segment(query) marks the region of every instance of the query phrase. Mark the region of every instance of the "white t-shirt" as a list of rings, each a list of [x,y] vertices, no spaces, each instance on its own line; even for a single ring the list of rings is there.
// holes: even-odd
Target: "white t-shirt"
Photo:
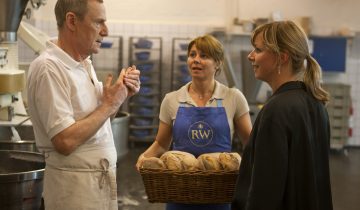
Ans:
[[[217,103],[215,99],[222,99],[222,106],[225,108],[228,122],[230,127],[231,137],[233,137],[234,131],[234,120],[246,113],[249,112],[249,107],[245,97],[238,89],[234,88],[230,88],[216,81],[216,84],[214,92],[212,96],[207,103],[205,107],[217,107]],[[188,92],[189,86],[192,82],[189,82],[178,90],[170,93],[166,94],[161,104],[160,111],[159,119],[163,122],[169,125],[173,125],[174,121],[175,121],[180,102],[184,102],[192,106],[197,106],[191,97]]]
[[[81,63],[76,61],[55,44],[53,42],[57,40],[52,40],[47,42],[47,49],[37,58],[31,63],[28,74],[27,83],[28,99],[29,111],[33,125],[37,146],[40,151],[50,151],[54,150],[51,140],[54,136],[77,121],[84,118],[96,109],[100,102],[100,98],[102,94],[102,83],[98,81],[90,59],[88,58]],[[110,119],[108,119],[95,135],[90,138],[85,144],[95,144],[101,141],[113,141]],[[93,84],[90,78],[93,80]]]

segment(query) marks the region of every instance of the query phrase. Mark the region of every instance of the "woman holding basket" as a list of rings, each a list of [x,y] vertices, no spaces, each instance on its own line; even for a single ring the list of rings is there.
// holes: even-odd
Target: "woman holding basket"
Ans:
[[[172,150],[184,151],[192,154],[196,157],[204,153],[221,152],[231,152],[232,138],[234,133],[239,134],[242,140],[243,145],[246,145],[249,137],[252,125],[250,120],[249,109],[247,102],[243,94],[237,88],[229,88],[215,80],[215,76],[220,72],[224,59],[224,52],[223,47],[217,39],[210,35],[205,35],[192,40],[189,44],[187,53],[188,57],[187,61],[188,67],[192,80],[178,90],[167,94],[162,102],[160,112],[160,122],[158,132],[155,140],[151,146],[140,156],[136,165],[138,169],[144,159],[151,157],[159,157],[164,153],[169,150],[172,143]],[[189,204],[169,203],[165,206],[167,210],[187,210],[191,209],[202,210],[230,210],[230,204]],[[211,135],[189,135],[189,133],[198,134],[211,128]]]

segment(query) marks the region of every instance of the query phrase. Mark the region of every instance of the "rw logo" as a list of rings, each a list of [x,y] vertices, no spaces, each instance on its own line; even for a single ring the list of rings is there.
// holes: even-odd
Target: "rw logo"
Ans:
[[[197,122],[196,122],[189,127],[188,132],[188,136],[191,142],[196,146],[205,146],[209,144],[212,141],[213,137],[213,130],[210,126],[210,125],[205,122],[201,121]]]

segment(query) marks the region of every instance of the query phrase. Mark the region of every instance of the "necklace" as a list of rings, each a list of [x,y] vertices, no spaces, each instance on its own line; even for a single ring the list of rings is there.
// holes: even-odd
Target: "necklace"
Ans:
[[[210,97],[214,92],[215,88],[215,84],[212,91],[210,93],[210,91],[206,93],[203,94],[203,95],[196,92],[195,89],[194,89],[192,84],[190,84],[190,88],[197,96],[200,100],[204,99],[207,94],[210,94]]]

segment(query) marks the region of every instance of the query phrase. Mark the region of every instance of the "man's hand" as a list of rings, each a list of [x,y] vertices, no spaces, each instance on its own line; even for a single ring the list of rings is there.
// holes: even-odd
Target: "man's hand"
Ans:
[[[113,77],[110,73],[107,77],[105,85],[103,89],[103,92],[102,103],[107,105],[110,107],[111,113],[112,114],[116,113],[121,105],[125,101],[128,96],[129,92],[127,87],[124,83],[125,79],[124,78],[126,73],[124,69],[123,69],[120,74],[117,80],[113,85],[112,83]]]
[[[132,96],[139,92],[140,88],[140,71],[136,69],[136,66],[134,65],[130,67],[129,67],[125,70],[124,81],[125,84],[128,89],[128,97]]]

